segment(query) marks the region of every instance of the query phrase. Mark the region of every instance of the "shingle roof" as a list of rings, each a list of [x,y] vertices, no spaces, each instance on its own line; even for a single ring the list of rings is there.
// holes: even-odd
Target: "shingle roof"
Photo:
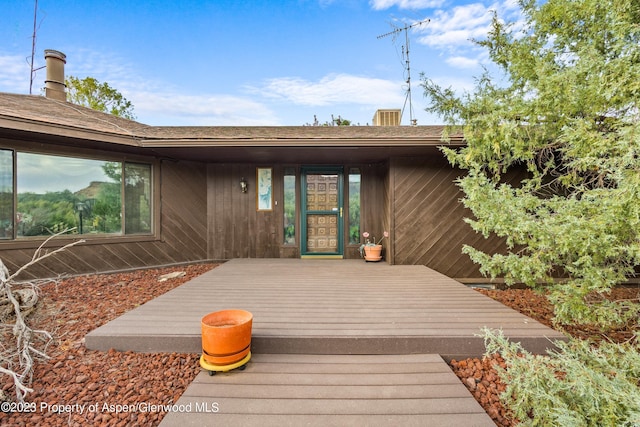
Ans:
[[[125,136],[133,136],[144,132],[149,126],[66,102],[59,101],[41,96],[12,94],[0,92],[0,118],[13,119],[18,122],[47,124]]]
[[[393,144],[393,140],[407,143],[431,145],[441,144],[442,126],[236,126],[151,126],[121,118],[77,105],[40,96],[12,94],[0,92],[0,128],[19,130],[32,130],[35,124],[53,134],[64,131],[64,136],[69,136],[70,131],[78,131],[78,138],[86,137],[82,133],[92,133],[112,137],[112,142],[143,146],[187,146],[244,144],[261,141],[269,145],[277,145],[280,140],[285,146],[294,141],[315,142],[319,144],[329,144],[348,141],[361,145]],[[90,139],[101,139],[99,135]]]

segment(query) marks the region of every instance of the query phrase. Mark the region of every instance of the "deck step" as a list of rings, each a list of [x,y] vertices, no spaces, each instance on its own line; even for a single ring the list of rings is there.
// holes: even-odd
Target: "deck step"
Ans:
[[[360,260],[242,259],[234,259],[216,268],[94,330],[86,336],[85,343],[88,348],[98,350],[114,349],[124,351],[201,353],[200,319],[209,312],[240,307],[253,313],[252,351],[256,353],[337,354],[391,354],[434,353],[449,358],[480,357],[484,352],[484,342],[478,334],[484,326],[502,330],[509,339],[521,342],[526,349],[535,353],[543,353],[552,345],[550,340],[565,338],[561,334],[425,266],[392,266],[382,263],[366,263]]]
[[[210,376],[204,371],[200,373],[160,424],[161,427],[180,427],[210,425],[275,426],[343,426],[347,425],[406,426],[495,426],[490,418],[453,373],[441,357],[435,354],[391,355],[323,355],[293,354],[254,354],[244,371],[237,370]]]

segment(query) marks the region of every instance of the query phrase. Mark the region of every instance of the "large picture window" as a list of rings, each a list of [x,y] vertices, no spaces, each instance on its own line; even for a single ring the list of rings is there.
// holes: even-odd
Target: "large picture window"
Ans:
[[[152,228],[151,164],[146,164],[92,159],[15,151],[15,170],[13,170],[13,151],[0,149],[0,189],[2,197],[0,201],[0,238],[24,238],[38,236],[48,236],[66,230],[73,229],[73,233],[84,235],[112,235],[151,234]],[[12,194],[14,178],[16,198]],[[13,200],[17,201],[14,214]],[[7,220],[10,224],[5,226]]]

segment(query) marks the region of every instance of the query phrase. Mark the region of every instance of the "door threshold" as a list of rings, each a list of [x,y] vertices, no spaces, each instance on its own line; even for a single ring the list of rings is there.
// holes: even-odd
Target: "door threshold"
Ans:
[[[327,255],[319,254],[317,255],[301,255],[301,259],[342,259],[345,257],[342,255]]]

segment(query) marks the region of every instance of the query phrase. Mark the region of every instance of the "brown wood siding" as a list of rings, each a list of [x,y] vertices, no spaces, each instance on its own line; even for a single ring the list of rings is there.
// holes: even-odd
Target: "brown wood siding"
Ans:
[[[155,181],[160,184],[160,197],[162,204],[160,215],[160,240],[128,242],[108,241],[80,244],[30,267],[20,278],[25,279],[51,277],[136,268],[202,260],[206,259],[206,202],[207,198],[206,185],[206,166],[200,163],[164,161],[160,165],[160,179]],[[31,260],[36,248],[4,249],[0,243],[0,257],[12,273]]]
[[[200,260],[206,257],[207,249],[206,233],[207,229],[207,199],[206,166],[202,164],[190,163],[176,163],[167,161],[162,163],[162,202],[161,219],[162,229],[161,234],[162,242],[174,252],[180,252],[185,260]]]
[[[480,278],[479,268],[462,252],[462,244],[470,244],[484,251],[490,252],[505,251],[505,246],[503,241],[494,237],[487,239],[476,233],[462,219],[471,216],[471,212],[463,207],[460,201],[463,195],[454,182],[464,172],[451,167],[442,156],[428,159],[416,159],[398,158],[391,161],[389,181],[390,189],[390,214],[395,233],[391,260],[392,264],[424,265],[448,276],[462,279],[469,278]]]
[[[208,256],[212,259],[253,258],[279,258],[282,238],[282,226],[278,221],[282,216],[282,167],[274,168],[272,177],[273,191],[273,211],[256,211],[256,165],[238,164],[210,164],[207,168],[207,178],[208,188],[207,193],[208,215]],[[240,191],[240,180],[244,177],[248,184],[247,194]]]
[[[294,245],[283,245],[283,226],[284,204],[283,181],[286,165],[270,165],[273,169],[273,191],[274,203],[272,211],[256,211],[255,190],[255,169],[262,165],[250,164],[210,164],[207,169],[209,226],[208,231],[209,244],[208,259],[260,258],[296,258],[300,256],[299,242],[301,229],[305,225],[300,223],[300,165],[296,166],[297,173],[296,177],[297,189],[296,195],[297,209],[297,236],[298,242]],[[388,230],[388,215],[383,207],[387,200],[385,184],[388,168],[386,164],[354,165],[361,170],[361,232],[367,231],[380,238],[384,230]],[[345,243],[344,258],[359,258],[359,245],[348,245],[348,195],[345,191],[345,220],[344,239]],[[240,180],[244,177],[247,181],[249,188],[248,193],[240,193]],[[344,166],[345,174],[345,188],[348,188],[348,176],[349,166]]]
[[[368,232],[378,240],[381,238],[385,229],[385,218],[386,214],[385,204],[386,194],[385,181],[388,168],[385,164],[375,164],[362,167],[361,208],[361,233]]]

